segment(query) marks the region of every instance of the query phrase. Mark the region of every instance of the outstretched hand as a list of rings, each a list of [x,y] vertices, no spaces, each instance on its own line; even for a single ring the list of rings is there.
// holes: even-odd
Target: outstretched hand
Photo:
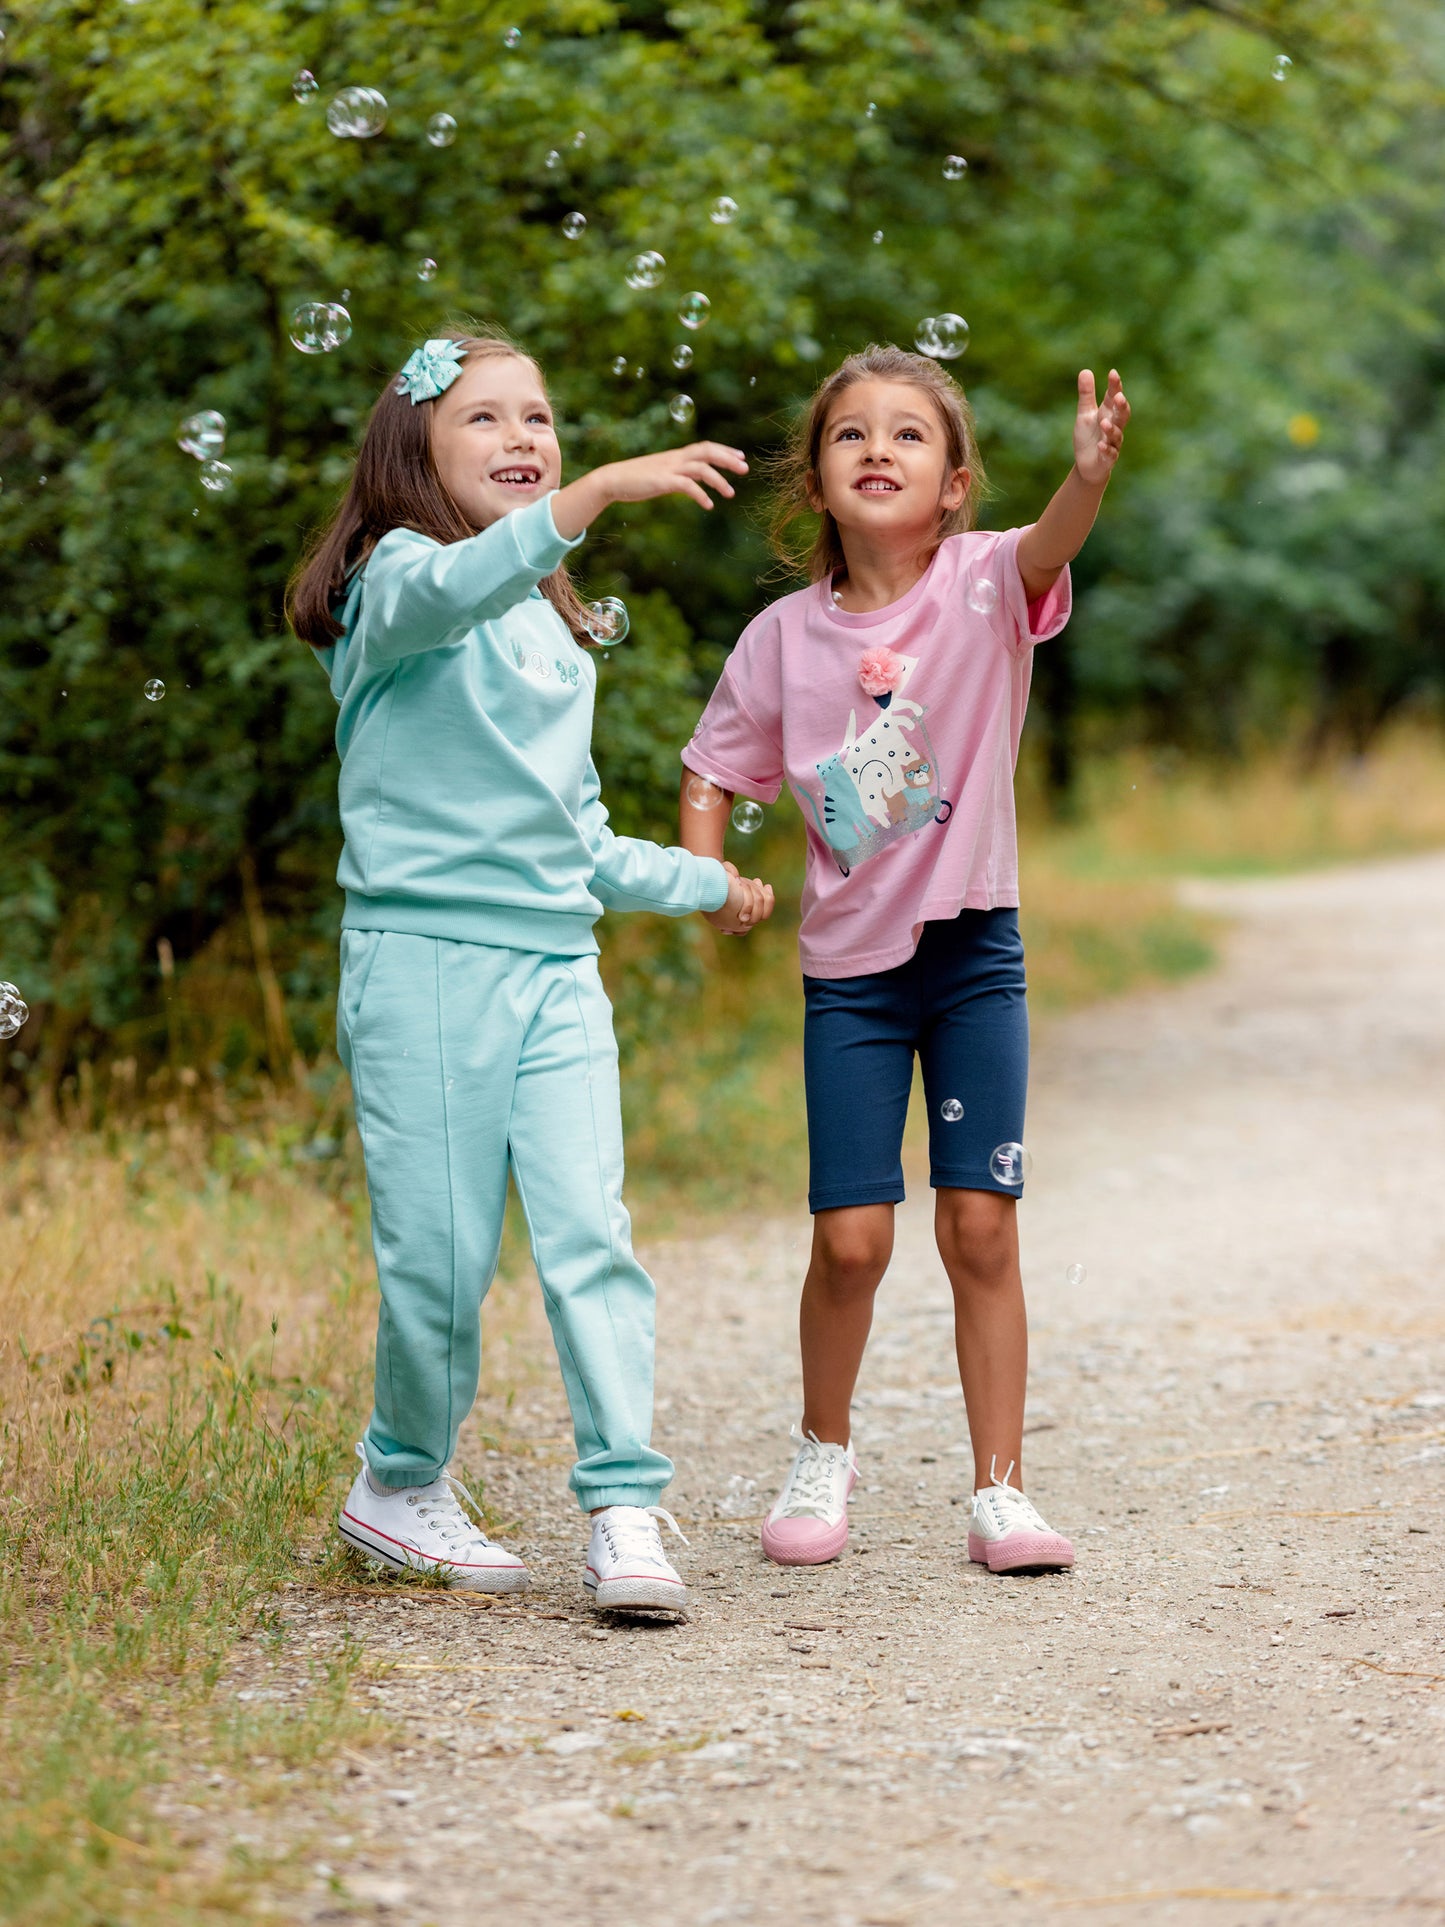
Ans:
[[[1078,375],[1078,407],[1074,431],[1075,464],[1081,479],[1096,486],[1106,483],[1121,450],[1124,431],[1132,413],[1117,370],[1110,370],[1105,396],[1098,400],[1092,371],[1085,369]]]
[[[704,913],[706,921],[722,934],[745,935],[757,924],[771,916],[774,906],[774,894],[771,886],[764,884],[760,878],[747,879],[740,876],[734,864],[726,860],[724,866],[729,878],[728,896],[724,904],[715,911]]]
[[[707,488],[730,500],[736,493],[723,470],[742,476],[748,472],[747,460],[740,450],[708,440],[607,465],[599,474],[604,476],[612,501],[641,501],[672,493],[686,494],[707,510],[713,507]]]

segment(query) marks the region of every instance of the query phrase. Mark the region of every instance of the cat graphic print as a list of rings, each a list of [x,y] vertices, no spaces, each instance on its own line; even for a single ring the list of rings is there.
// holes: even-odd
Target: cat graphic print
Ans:
[[[882,647],[865,651],[858,672],[863,694],[870,704],[860,724],[858,709],[851,710],[841,748],[816,766],[822,789],[822,807],[810,792],[807,797],[819,831],[845,875],[895,841],[933,821],[946,824],[952,808],[939,794],[937,764],[925,725],[925,706],[903,694],[919,660]]]

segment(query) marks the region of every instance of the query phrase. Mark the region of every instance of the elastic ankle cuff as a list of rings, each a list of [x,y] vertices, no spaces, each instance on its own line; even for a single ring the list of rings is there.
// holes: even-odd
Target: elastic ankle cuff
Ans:
[[[607,1486],[594,1489],[580,1489],[576,1495],[584,1512],[616,1506],[624,1506],[645,1508],[659,1503],[662,1488],[654,1486]]]

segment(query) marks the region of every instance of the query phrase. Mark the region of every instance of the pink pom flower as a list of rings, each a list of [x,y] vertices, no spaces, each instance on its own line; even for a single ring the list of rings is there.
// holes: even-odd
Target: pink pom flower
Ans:
[[[906,665],[902,657],[887,647],[875,647],[864,652],[860,660],[858,673],[861,686],[868,695],[876,698],[895,690],[903,679]]]

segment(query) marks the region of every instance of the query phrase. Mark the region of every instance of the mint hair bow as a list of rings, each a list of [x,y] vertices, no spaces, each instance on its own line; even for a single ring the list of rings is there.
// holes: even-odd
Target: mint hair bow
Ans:
[[[408,396],[414,407],[418,402],[434,399],[447,390],[459,376],[466,351],[460,344],[449,338],[434,338],[428,340],[409,357],[396,384],[396,393]]]

